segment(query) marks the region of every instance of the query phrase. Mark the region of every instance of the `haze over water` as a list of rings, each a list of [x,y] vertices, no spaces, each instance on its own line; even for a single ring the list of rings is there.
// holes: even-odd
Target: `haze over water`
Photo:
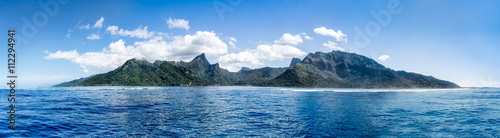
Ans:
[[[5,129],[0,129],[0,137],[38,137],[111,136],[115,137],[134,136],[164,136],[185,137],[244,136],[270,137],[336,136],[345,137],[378,136],[441,137],[500,137],[500,88],[429,89],[344,89],[298,88],[240,87],[80,87],[76,88],[51,88],[19,90],[16,99],[17,131],[12,131]],[[8,121],[1,121],[2,126],[7,127]],[[3,105],[2,110],[8,111],[8,107]],[[2,100],[0,104],[7,105],[6,100]],[[4,88],[1,93],[8,93]],[[2,94],[0,98],[7,98]]]

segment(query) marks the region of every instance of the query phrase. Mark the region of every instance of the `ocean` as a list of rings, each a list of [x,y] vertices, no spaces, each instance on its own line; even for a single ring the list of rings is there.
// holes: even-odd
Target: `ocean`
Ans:
[[[0,125],[0,137],[157,137],[311,137],[476,137],[500,137],[500,88],[424,89],[342,89],[320,88],[242,87],[237,86],[219,87],[210,87],[88,87],[21,89],[16,91],[16,130],[8,130],[9,105],[7,89],[1,90],[0,103],[2,110]]]

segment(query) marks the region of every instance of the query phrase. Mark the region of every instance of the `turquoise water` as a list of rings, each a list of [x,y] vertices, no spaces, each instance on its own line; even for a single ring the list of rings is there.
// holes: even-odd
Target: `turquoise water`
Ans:
[[[500,137],[500,89],[489,88],[477,89],[432,89],[428,90],[416,89],[389,90],[377,89],[339,89],[240,87],[82,87],[78,88],[49,88],[17,91],[16,123],[17,131],[7,130],[8,122],[6,113],[9,109],[7,100],[8,90],[1,90],[0,102],[3,112],[0,124],[0,137],[68,137],[81,136],[100,137],[153,136],[180,137],[213,137],[217,136],[258,137],[316,137],[327,136],[350,137],[377,136],[444,137]]]

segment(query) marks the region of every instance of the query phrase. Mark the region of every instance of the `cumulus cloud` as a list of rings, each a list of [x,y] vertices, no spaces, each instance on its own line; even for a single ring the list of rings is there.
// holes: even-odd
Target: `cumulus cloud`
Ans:
[[[378,60],[383,61],[384,61],[390,58],[389,55],[382,55],[378,57]]]
[[[106,29],[106,31],[110,33],[111,35],[115,35],[126,36],[140,38],[145,39],[152,38],[155,36],[155,32],[153,31],[151,31],[151,32],[147,30],[147,26],[143,28],[139,27],[140,28],[131,31],[127,30],[121,29],[120,30],[118,26],[108,26]]]
[[[293,45],[297,45],[304,42],[303,41],[303,40],[299,34],[294,35],[288,34],[290,33],[287,33],[283,34],[281,38],[279,40],[275,40],[275,43],[289,44]]]
[[[97,21],[96,22],[93,27],[94,28],[101,28],[103,25],[104,18],[101,16],[101,18]]]
[[[254,51],[248,50],[241,52],[234,54],[236,53],[232,53],[221,56],[215,60],[219,63],[220,63],[221,67],[229,70],[234,72],[239,70],[242,67],[254,67],[263,65],[265,64],[259,60],[261,59],[252,52]]]
[[[332,50],[340,51],[344,51],[346,50],[341,47],[339,47],[337,43],[330,41],[326,43],[323,43],[323,46],[327,47]]]
[[[172,61],[187,60],[204,52],[208,56],[216,56],[227,53],[227,46],[214,32],[199,31],[192,35],[178,36],[174,37],[172,41],[167,42],[161,36],[157,36],[151,39],[144,41],[137,41],[132,44],[134,45],[126,45],[125,41],[121,39],[115,42],[110,43],[109,46],[101,51],[95,52],[87,52],[80,55],[76,50],[70,51],[58,51],[54,53],[49,53],[44,59],[66,59],[78,64],[83,68],[86,69],[90,67],[95,67],[104,70],[111,70],[123,64],[127,60],[132,58],[145,59],[151,62],[158,60],[167,60]]]
[[[275,44],[271,45],[258,45],[255,49],[247,50],[237,53],[232,53],[221,56],[215,60],[220,63],[221,67],[228,69],[230,71],[238,71],[242,67],[257,67],[263,65],[263,60],[267,60],[270,61],[287,59],[302,56],[306,54],[306,53],[295,47],[288,45]]]
[[[277,60],[281,60],[290,58],[295,57],[301,56],[306,54],[306,53],[295,47],[287,45],[283,45],[275,44],[273,45],[259,45],[254,51],[255,55],[256,54],[263,59],[272,61]]]
[[[94,40],[101,39],[101,37],[100,36],[93,33],[91,35],[87,36],[87,39]]]
[[[174,40],[169,44],[172,45],[172,53],[176,56],[182,56],[193,57],[193,55],[197,55],[203,53],[204,53],[208,56],[213,55],[218,55],[222,54],[227,53],[227,44],[226,44],[222,41],[220,39],[214,32],[203,31],[199,31],[192,35],[178,36],[174,37]]]
[[[325,36],[330,36],[336,39],[336,41],[342,41],[347,42],[347,35],[342,33],[342,31],[340,30],[335,31],[335,30],[324,28],[326,27],[322,27],[318,28],[315,28],[314,31],[315,33]]]
[[[169,18],[167,21],[167,23],[169,27],[169,29],[178,28],[182,29],[189,30],[189,28],[190,28],[188,24],[189,24],[189,21],[188,20],[180,19],[175,19]]]
[[[280,39],[274,41],[274,44],[263,44],[259,45],[254,49],[248,49],[238,53],[231,53],[218,57],[215,61],[219,63],[221,67],[233,72],[237,71],[242,67],[256,67],[264,65],[263,61],[273,61],[278,60],[289,59],[295,57],[299,57],[307,54],[299,49],[293,46],[304,42],[299,34],[306,35],[305,33],[295,34],[297,35],[292,35],[288,33],[284,33]]]
[[[119,30],[118,26],[108,26],[106,30],[107,31],[112,35],[117,35],[119,31]]]

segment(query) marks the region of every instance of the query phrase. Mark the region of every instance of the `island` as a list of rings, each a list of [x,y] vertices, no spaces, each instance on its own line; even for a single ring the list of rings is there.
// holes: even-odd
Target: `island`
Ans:
[[[258,86],[281,87],[309,87],[332,88],[438,88],[460,88],[457,84],[430,76],[404,71],[397,71],[387,68],[370,58],[358,54],[340,51],[332,51],[327,53],[321,52],[310,53],[303,59],[293,58],[289,67],[284,67],[276,68],[268,67],[253,69],[243,67],[239,72],[231,72],[220,67],[218,63],[210,64],[203,53],[189,62],[177,61],[156,61],[152,63],[145,60],[130,59],[114,70],[106,73],[94,75],[55,85],[57,87],[86,86]]]

